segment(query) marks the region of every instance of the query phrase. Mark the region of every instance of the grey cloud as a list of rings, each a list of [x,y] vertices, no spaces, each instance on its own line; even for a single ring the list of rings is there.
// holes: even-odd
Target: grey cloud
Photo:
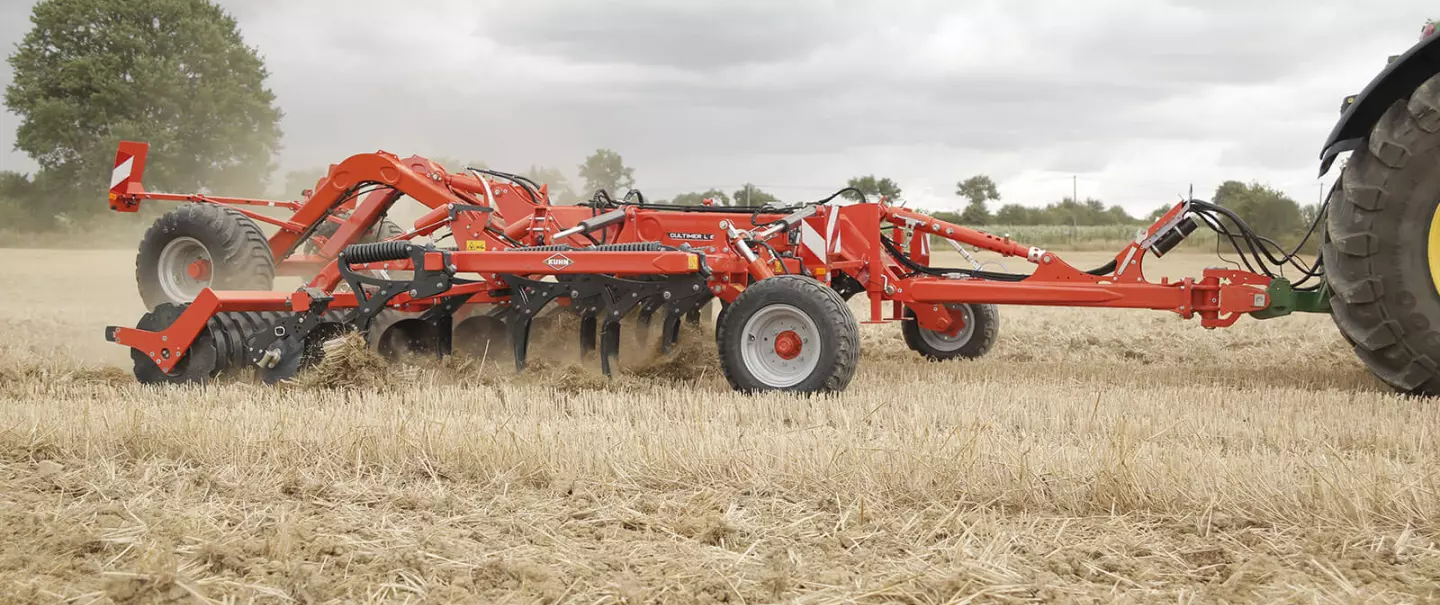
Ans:
[[[245,35],[266,57],[285,117],[287,168],[320,165],[371,149],[473,158],[516,169],[544,163],[569,172],[596,147],[616,148],[637,170],[638,183],[653,196],[750,181],[812,195],[853,175],[873,172],[897,177],[908,191],[931,192],[918,203],[954,205],[953,181],[984,170],[1015,190],[1052,190],[1027,174],[1070,171],[1104,184],[1106,195],[1138,212],[1173,194],[1172,178],[1304,181],[1342,95],[1359,89],[1389,55],[1411,45],[1429,4],[1413,1],[1368,5],[1346,1],[1093,1],[993,0],[966,2],[648,2],[440,0],[397,8],[387,0],[356,0],[342,13],[320,0],[227,0]],[[6,31],[15,20],[0,19],[0,42],[17,41],[24,30]],[[1155,170],[1160,149],[1178,154],[1170,171]],[[0,139],[14,132],[0,117]]]

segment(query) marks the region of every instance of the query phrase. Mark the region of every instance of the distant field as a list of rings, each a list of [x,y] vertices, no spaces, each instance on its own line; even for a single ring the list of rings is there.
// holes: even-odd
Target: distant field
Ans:
[[[928,364],[904,347],[896,325],[863,325],[862,364],[849,391],[831,398],[733,395],[719,375],[712,338],[694,334],[673,360],[642,361],[611,382],[557,357],[518,377],[506,358],[381,370],[362,364],[278,389],[236,383],[203,389],[147,388],[133,384],[124,350],[101,339],[105,324],[133,324],[143,310],[134,289],[132,251],[8,250],[0,308],[0,559],[0,593],[18,602],[276,602],[743,603],[1176,602],[1418,602],[1440,597],[1438,415],[1432,402],[1393,396],[1366,372],[1324,316],[1299,316],[1210,331],[1166,313],[1004,307],[999,345],[985,360]],[[1219,262],[1209,255],[1171,254],[1149,274],[1179,276]],[[1104,263],[1103,254],[1077,253],[1066,258],[1082,268]]]
[[[0,224],[0,248],[89,248],[100,247],[127,250],[134,248],[153,218],[127,215],[107,218],[104,226],[67,234],[53,233],[33,233],[8,229]],[[1138,225],[1084,226],[1029,225],[1017,226],[994,225],[982,227],[985,231],[999,235],[1006,235],[1025,244],[1059,250],[1117,251],[1135,237]],[[1183,245],[1185,249],[1200,252],[1215,251],[1216,237],[1213,232],[1202,229],[1192,235]],[[156,204],[146,209],[163,209],[167,207]],[[401,217],[400,225],[409,226],[408,222]],[[272,228],[267,225],[263,227],[268,233]]]

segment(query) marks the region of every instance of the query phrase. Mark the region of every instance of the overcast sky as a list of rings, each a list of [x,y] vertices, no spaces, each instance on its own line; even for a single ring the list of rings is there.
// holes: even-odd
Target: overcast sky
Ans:
[[[306,168],[374,149],[487,161],[494,168],[521,171],[533,164],[558,166],[573,179],[583,157],[600,146],[617,150],[634,169],[638,187],[653,199],[716,186],[730,191],[749,180],[789,201],[819,198],[860,173],[892,177],[902,185],[908,204],[934,208],[959,208],[954,182],[981,171],[995,177],[1004,200],[1039,206],[1069,194],[1076,174],[1081,197],[1097,197],[1140,214],[1175,199],[1192,184],[1203,199],[1224,179],[1260,180],[1311,203],[1324,183],[1315,178],[1320,146],[1334,123],[1342,96],[1359,91],[1387,60],[1413,44],[1426,17],[1440,17],[1434,2],[1329,0],[1025,0],[905,2],[530,0],[396,2],[392,0],[351,0],[342,11],[330,0],[229,0],[221,2],[239,21],[245,40],[265,57],[284,117],[283,167]],[[8,56],[27,29],[31,0],[0,0],[0,43]],[[35,165],[12,148],[17,116],[0,112],[0,168],[31,170]],[[12,79],[7,65],[0,67],[0,84]]]

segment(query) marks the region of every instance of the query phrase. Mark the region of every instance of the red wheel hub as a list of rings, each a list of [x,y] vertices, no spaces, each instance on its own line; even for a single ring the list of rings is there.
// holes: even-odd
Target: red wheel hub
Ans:
[[[211,264],[208,260],[202,259],[198,259],[189,264],[186,269],[187,274],[193,279],[199,281],[209,280],[211,273]]]
[[[790,360],[798,357],[801,352],[803,347],[803,343],[799,336],[792,330],[787,330],[777,335],[774,342],[774,348],[777,355],[783,359]]]

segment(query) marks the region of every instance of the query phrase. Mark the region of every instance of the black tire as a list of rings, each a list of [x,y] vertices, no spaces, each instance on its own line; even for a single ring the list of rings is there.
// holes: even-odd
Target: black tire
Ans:
[[[375,242],[385,241],[399,236],[404,234],[405,230],[397,224],[387,219],[382,219],[373,231],[371,236]]]
[[[130,352],[133,364],[133,373],[141,384],[187,384],[208,382],[217,376],[224,367],[209,326],[202,330],[185,350],[184,356],[169,373],[163,372],[149,356],[147,352],[132,348]],[[170,327],[185,310],[186,306],[163,303],[141,317],[136,327],[143,330],[160,331]]]
[[[1373,128],[1365,145],[1353,152],[1330,196],[1327,222],[1328,236],[1321,253],[1330,289],[1332,315],[1339,330],[1354,346],[1355,352],[1376,376],[1400,392],[1427,395],[1440,394],[1440,297],[1427,256],[1430,231],[1440,197],[1440,171],[1435,168],[1440,159],[1440,75],[1419,86],[1408,101],[1397,101]]]
[[[387,240],[402,234],[406,231],[397,224],[382,218],[379,223],[356,243],[372,243]],[[339,227],[338,223],[327,221],[318,227],[310,239],[305,242],[305,250],[307,254],[315,255],[321,251],[315,236],[327,238],[333,237]]]
[[[717,325],[717,338],[722,370],[731,387],[741,392],[784,391],[811,393],[843,391],[851,380],[858,364],[860,349],[858,325],[849,308],[837,292],[812,278],[798,275],[781,275],[755,282],[723,310]],[[781,337],[800,339],[793,357],[783,357],[773,342]],[[749,359],[755,366],[747,365],[746,344],[753,346]],[[766,332],[772,327],[786,328],[771,335]],[[767,352],[764,347],[776,347]]]
[[[147,308],[151,310],[162,304],[183,304],[193,301],[193,294],[186,295],[191,289],[207,287],[218,290],[271,290],[274,281],[275,265],[266,237],[254,221],[232,208],[211,203],[185,203],[156,220],[141,239],[136,260],[136,277],[140,294]],[[192,248],[198,245],[210,262],[210,276],[206,279],[162,278],[162,259],[169,264],[181,253],[167,254],[166,249],[172,246]]]
[[[998,338],[999,326],[999,311],[995,305],[954,303],[947,306],[953,310],[960,310],[964,313],[966,324],[959,334],[952,338],[920,327],[910,307],[905,308],[902,324],[902,335],[907,346],[932,361],[946,361],[959,358],[964,359],[978,358],[989,352]]]

